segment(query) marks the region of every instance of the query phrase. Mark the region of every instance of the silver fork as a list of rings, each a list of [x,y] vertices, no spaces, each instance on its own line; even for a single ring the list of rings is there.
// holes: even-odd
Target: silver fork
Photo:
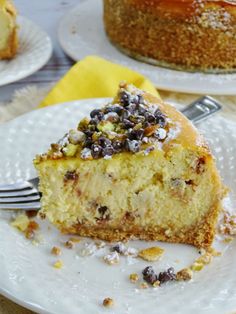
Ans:
[[[40,210],[40,200],[41,196],[38,190],[38,186],[39,178],[34,178],[30,180],[8,185],[0,185],[0,209],[11,209],[15,210],[19,209],[24,210]],[[203,96],[186,107],[182,110],[181,110],[184,115],[194,123],[201,121],[216,112],[220,110],[222,107],[216,100],[209,96]]]
[[[0,185],[0,209],[11,209],[15,210],[19,209],[26,210],[40,210],[40,200],[41,196],[38,190],[39,179],[37,177],[30,180],[8,185]]]

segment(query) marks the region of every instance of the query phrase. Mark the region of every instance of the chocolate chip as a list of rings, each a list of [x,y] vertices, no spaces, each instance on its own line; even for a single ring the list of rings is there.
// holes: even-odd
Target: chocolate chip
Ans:
[[[97,159],[101,156],[102,148],[100,145],[94,144],[91,146],[91,153],[93,158],[96,159]]]
[[[102,206],[98,208],[98,212],[100,216],[101,217],[97,218],[97,221],[108,220],[110,215],[109,210],[107,206]]]
[[[126,119],[124,119],[122,124],[120,125],[125,129],[133,128],[134,127],[134,123],[133,123],[130,121]]]
[[[92,138],[88,137],[87,137],[83,145],[84,148],[91,148],[91,147],[93,143]]]
[[[90,116],[91,118],[95,118],[95,117],[100,120],[103,118],[104,114],[100,109],[93,109],[95,110],[91,111]]]
[[[102,155],[103,157],[108,156],[112,156],[114,153],[114,148],[110,145],[107,146],[102,149]]]
[[[67,171],[64,176],[64,181],[74,180],[74,181],[78,179],[78,173],[77,175],[76,171]]]
[[[124,119],[128,119],[129,118],[131,114],[130,111],[129,111],[125,109],[123,109],[122,116],[123,121]]]
[[[100,137],[98,140],[98,144],[102,147],[104,148],[105,147],[111,145],[111,142],[108,138],[104,137]]]
[[[138,104],[143,104],[144,103],[144,99],[142,95],[135,95],[135,96],[132,100],[133,103]]]
[[[123,147],[123,143],[121,141],[117,140],[115,140],[112,145],[113,145],[114,150],[117,152],[118,152],[122,151]]]
[[[113,105],[115,106],[111,106],[105,107],[104,111],[105,115],[107,113],[114,112],[118,114],[119,116],[123,111],[123,107],[122,107],[118,105]]]
[[[146,267],[142,272],[143,276],[143,279],[147,282],[151,284],[154,284],[158,279],[158,277],[154,271],[153,267],[151,266]]]
[[[172,267],[168,269],[166,270],[168,271],[160,272],[160,273],[158,277],[158,281],[159,280],[161,284],[166,282],[176,280],[176,275],[174,271],[174,268]]]
[[[158,111],[157,109],[155,113],[156,123],[158,124],[162,127],[165,127],[167,123],[166,119],[162,112],[158,109]]]
[[[156,117],[152,114],[148,112],[145,113],[145,118],[147,122],[151,123],[155,123],[156,119]]]
[[[115,245],[111,248],[111,251],[115,252],[114,251],[120,254],[123,254],[124,252],[124,245],[121,243],[119,243]]]
[[[131,100],[131,95],[127,93],[124,91],[125,92],[121,92],[120,97],[120,103],[123,104],[124,107],[128,106],[129,104],[130,106]]]
[[[90,136],[91,138],[94,132],[92,130],[86,129],[84,132],[84,134],[89,138]]]
[[[143,129],[139,129],[137,130],[131,130],[128,135],[128,138],[131,140],[142,140],[144,134],[144,130]]]

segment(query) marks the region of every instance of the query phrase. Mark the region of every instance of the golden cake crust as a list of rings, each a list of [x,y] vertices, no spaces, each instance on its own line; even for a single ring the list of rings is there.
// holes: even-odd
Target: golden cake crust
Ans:
[[[218,215],[221,208],[217,200],[217,204],[213,206],[210,212],[198,225],[191,226],[189,229],[183,229],[176,234],[168,234],[165,229],[159,228],[151,228],[143,229],[138,226],[132,225],[132,221],[129,221],[129,228],[125,227],[125,228],[110,229],[105,227],[99,226],[101,227],[87,226],[79,223],[72,226],[68,228],[61,227],[61,232],[65,234],[78,234],[85,237],[90,237],[94,239],[101,239],[110,242],[125,241],[138,239],[148,241],[163,241],[173,243],[179,243],[190,244],[195,246],[199,248],[206,248],[210,247],[213,241],[215,234],[215,225],[217,221]]]
[[[12,59],[16,55],[18,47],[18,28],[16,24],[15,25],[14,27],[13,27],[6,46],[5,48],[0,50],[0,59]],[[6,11],[12,19],[14,21],[16,18],[17,13],[15,8],[12,2],[7,0],[5,4],[5,7]]]
[[[104,0],[104,23],[106,32],[112,43],[125,53],[137,59],[158,65],[170,67],[177,69],[193,71],[198,70],[209,72],[225,72],[234,71],[236,67],[236,1],[201,1],[185,0],[181,1],[173,0],[147,0],[143,1],[139,0]]]

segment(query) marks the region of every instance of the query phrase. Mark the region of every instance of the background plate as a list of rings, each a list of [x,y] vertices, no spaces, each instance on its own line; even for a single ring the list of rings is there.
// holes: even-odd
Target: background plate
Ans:
[[[19,16],[17,22],[19,26],[19,46],[17,54],[12,60],[6,61],[0,60],[0,86],[8,84],[17,81],[26,77],[30,75],[39,70],[42,66],[46,64],[51,56],[52,52],[52,46],[51,41],[48,35],[34,23],[24,17]]]
[[[104,31],[102,14],[102,0],[83,0],[80,4],[63,17],[59,25],[58,34],[60,43],[65,52],[73,59],[77,61],[89,55],[97,55],[112,61],[131,68],[141,73],[150,79],[159,89],[190,93],[224,95],[232,95],[236,93],[236,74],[214,74],[192,73],[177,71],[147,64],[137,61],[123,54],[114,47],[108,40]]]
[[[66,236],[59,235],[58,231],[53,228],[49,228],[46,221],[40,222],[44,239],[39,246],[35,246],[8,223],[13,213],[0,210],[0,293],[23,305],[40,313],[75,314],[108,313],[100,304],[105,297],[113,297],[116,305],[108,312],[114,314],[167,314],[171,313],[182,314],[231,314],[236,308],[236,245],[235,241],[230,244],[223,244],[219,237],[213,246],[222,251],[223,255],[214,259],[212,263],[199,273],[195,274],[192,282],[182,283],[172,283],[164,285],[160,288],[143,290],[128,281],[129,274],[135,272],[140,273],[143,268],[150,264],[141,260],[122,257],[120,265],[110,266],[106,265],[102,260],[107,248],[103,249],[88,257],[80,257],[78,253],[83,245],[84,240],[76,245],[76,249],[70,250],[62,247],[61,240],[66,240]],[[26,114],[12,121],[0,126],[0,141],[1,145],[0,156],[1,163],[0,172],[0,182],[11,182],[32,177],[36,174],[31,161],[36,153],[44,152],[48,148],[50,143],[59,139],[68,129],[76,126],[79,119],[88,114],[91,110],[107,101],[103,99],[92,99],[36,110]],[[200,130],[205,134],[216,157],[219,169],[226,184],[233,190],[227,200],[228,208],[236,203],[236,184],[235,167],[236,145],[236,123],[219,116],[215,116],[199,125]],[[199,254],[197,250],[191,246],[165,243],[149,243],[142,241],[133,241],[128,245],[138,248],[147,247],[148,244],[158,244],[166,250],[162,261],[153,263],[154,268],[159,272],[171,266],[178,270],[191,264]],[[49,253],[53,245],[61,246],[63,252],[60,258],[65,265],[60,271],[51,266],[58,258]]]

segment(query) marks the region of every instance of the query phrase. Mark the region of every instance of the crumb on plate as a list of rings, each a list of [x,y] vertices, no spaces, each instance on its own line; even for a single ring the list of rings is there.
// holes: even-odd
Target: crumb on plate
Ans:
[[[60,248],[55,246],[51,249],[51,254],[58,256],[62,255],[60,254],[62,253]]]
[[[114,304],[114,300],[111,298],[108,297],[104,299],[103,302],[103,306],[106,307],[112,307]]]
[[[147,261],[153,262],[159,260],[163,254],[165,250],[159,247],[150,247],[139,251],[138,256],[139,257]]]

